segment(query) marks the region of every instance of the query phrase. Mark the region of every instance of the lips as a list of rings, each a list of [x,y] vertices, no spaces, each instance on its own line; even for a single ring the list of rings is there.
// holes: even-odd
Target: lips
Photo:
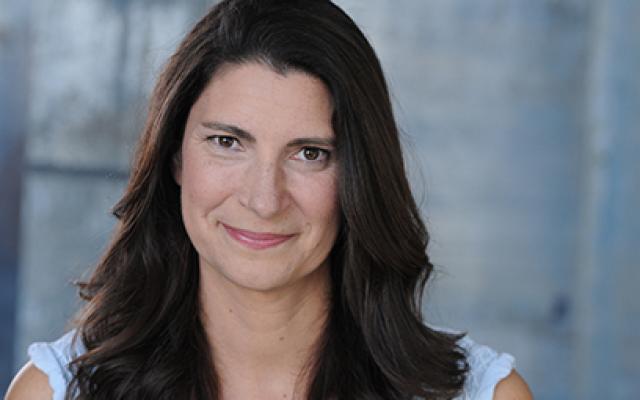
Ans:
[[[255,249],[264,249],[276,246],[287,241],[295,235],[284,235],[272,233],[262,233],[245,230],[232,227],[223,223],[223,225],[226,231],[233,239],[250,248]]]

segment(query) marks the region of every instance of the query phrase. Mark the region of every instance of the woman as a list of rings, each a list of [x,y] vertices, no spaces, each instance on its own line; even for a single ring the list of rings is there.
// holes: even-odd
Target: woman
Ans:
[[[409,399],[417,396],[430,399],[530,399],[526,385],[512,369],[513,359],[472,343],[470,339],[423,325],[420,315],[421,293],[433,267],[425,253],[428,237],[406,179],[397,131],[382,70],[372,48],[350,18],[328,0],[226,0],[214,7],[191,31],[168,62],[154,90],[147,119],[126,192],[113,211],[119,221],[112,243],[88,282],[80,284],[80,294],[87,302],[73,330],[54,343],[30,346],[31,360],[16,377],[6,399]]]

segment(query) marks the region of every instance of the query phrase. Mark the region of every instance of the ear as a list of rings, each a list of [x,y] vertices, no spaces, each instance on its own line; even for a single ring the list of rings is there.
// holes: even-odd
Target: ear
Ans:
[[[171,164],[171,168],[174,179],[174,180],[178,186],[181,186],[182,164],[181,149],[178,149],[172,158]]]

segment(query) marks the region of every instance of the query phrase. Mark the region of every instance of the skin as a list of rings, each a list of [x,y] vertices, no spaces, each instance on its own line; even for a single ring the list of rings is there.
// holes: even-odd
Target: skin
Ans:
[[[48,382],[48,377],[29,360],[16,375],[11,383],[5,396],[5,400],[51,400],[53,397],[53,392]]]
[[[500,381],[496,386],[493,398],[495,400],[532,400],[533,396],[528,385],[522,377],[514,370],[509,375]]]
[[[180,186],[183,218],[187,232],[200,257],[201,298],[205,315],[204,324],[214,350],[214,357],[223,386],[223,397],[228,399],[247,398],[277,399],[303,396],[304,376],[297,379],[313,350],[313,346],[322,331],[328,308],[329,268],[327,258],[337,235],[339,216],[337,197],[337,165],[332,155],[334,134],[331,123],[332,107],[330,95],[321,80],[301,72],[291,71],[284,76],[261,64],[228,65],[218,72],[193,106],[188,118],[175,177]],[[251,249],[228,234],[224,224],[244,230],[293,235],[287,242],[265,249]],[[251,137],[243,137],[229,124],[250,133]]]
[[[304,73],[292,71],[283,77],[262,64],[250,64],[227,66],[217,73],[190,111],[180,152],[175,161],[174,176],[181,189],[182,212],[186,229],[200,257],[201,299],[204,315],[203,322],[211,344],[218,373],[221,379],[224,399],[279,399],[304,398],[308,381],[303,372],[305,364],[311,356],[327,316],[329,279],[327,257],[337,235],[339,214],[336,186],[336,162],[318,149],[332,152],[332,145],[317,142],[335,138],[331,126],[332,105],[329,93],[321,81]],[[36,400],[53,398],[47,376],[30,362],[15,376],[4,400]],[[289,240],[275,247],[257,250],[246,247],[228,234],[223,223],[240,229],[293,235]],[[497,385],[494,396],[496,400],[530,400],[532,396],[524,380],[514,371]],[[252,140],[228,129],[228,125],[239,127],[251,134]],[[300,141],[304,138],[316,138],[316,142]],[[300,142],[294,146],[288,145],[295,140]]]

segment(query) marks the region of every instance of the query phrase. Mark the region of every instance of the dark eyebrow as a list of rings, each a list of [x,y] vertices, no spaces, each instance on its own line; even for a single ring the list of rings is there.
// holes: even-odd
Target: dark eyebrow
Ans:
[[[256,140],[254,136],[245,130],[234,125],[227,124],[215,121],[209,122],[203,122],[201,126],[214,130],[218,130],[234,134],[240,138],[249,142],[254,143]]]
[[[256,138],[251,133],[235,125],[214,121],[208,121],[201,124],[201,125],[208,129],[224,131],[235,135],[241,139],[245,140],[251,143],[256,143]],[[297,138],[287,143],[287,147],[296,147],[306,145],[335,146],[335,142],[334,138],[312,137],[307,138]]]

